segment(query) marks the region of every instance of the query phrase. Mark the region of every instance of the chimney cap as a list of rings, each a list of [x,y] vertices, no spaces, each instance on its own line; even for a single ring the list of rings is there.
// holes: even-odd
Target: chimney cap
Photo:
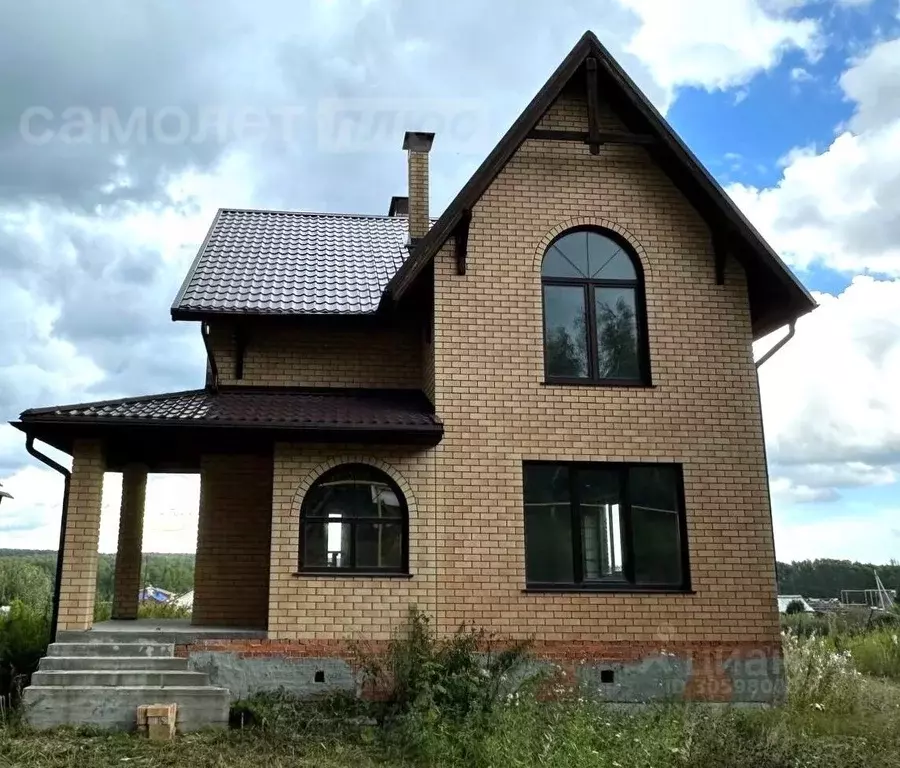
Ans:
[[[407,216],[409,212],[409,198],[406,196],[392,196],[389,209],[388,216],[392,217],[401,216]]]
[[[434,133],[428,132],[411,132],[409,131],[405,133],[403,143],[403,149],[418,152],[428,153],[430,151],[435,135]]]

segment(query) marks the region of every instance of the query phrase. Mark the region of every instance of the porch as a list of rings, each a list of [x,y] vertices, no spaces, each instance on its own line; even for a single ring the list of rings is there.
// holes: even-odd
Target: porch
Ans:
[[[439,442],[443,429],[426,397],[419,391],[213,387],[202,390],[25,411],[16,426],[27,434],[31,454],[67,475],[54,608],[54,636],[61,642],[82,642],[71,638],[78,633],[88,641],[127,636],[182,645],[195,636],[202,640],[266,638],[269,627],[272,552],[285,543],[287,532],[272,532],[274,456],[276,443],[323,448],[322,444],[429,446]],[[192,620],[188,621],[138,620],[146,488],[148,473],[197,473],[201,477]],[[103,476],[108,471],[123,473],[111,622],[94,623]],[[71,474],[35,450],[32,442],[37,438],[73,456]]]

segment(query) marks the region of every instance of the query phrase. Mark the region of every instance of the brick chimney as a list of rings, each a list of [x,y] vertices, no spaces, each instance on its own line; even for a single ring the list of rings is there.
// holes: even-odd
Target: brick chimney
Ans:
[[[434,138],[435,133],[415,132],[407,132],[404,137],[403,148],[408,151],[409,207],[408,220],[410,243],[414,244],[424,236],[430,228],[429,209],[429,162],[428,157]]]

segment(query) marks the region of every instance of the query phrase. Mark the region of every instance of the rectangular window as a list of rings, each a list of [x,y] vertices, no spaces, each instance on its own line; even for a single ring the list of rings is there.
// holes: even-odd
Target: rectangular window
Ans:
[[[689,590],[689,580],[681,466],[672,464],[552,463],[527,461],[523,467],[525,522],[526,578],[529,587],[554,589],[680,591]]]

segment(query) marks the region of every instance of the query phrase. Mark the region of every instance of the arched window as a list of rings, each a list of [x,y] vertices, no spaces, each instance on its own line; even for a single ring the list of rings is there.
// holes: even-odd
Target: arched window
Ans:
[[[556,383],[644,384],[649,380],[649,363],[641,263],[625,241],[610,233],[582,229],[567,231],[547,248],[542,265],[545,373],[547,382]]]
[[[300,570],[324,573],[356,572],[375,573],[406,573],[408,569],[408,511],[406,501],[396,483],[382,471],[364,464],[346,464],[327,471],[317,479],[305,496],[301,509]]]

